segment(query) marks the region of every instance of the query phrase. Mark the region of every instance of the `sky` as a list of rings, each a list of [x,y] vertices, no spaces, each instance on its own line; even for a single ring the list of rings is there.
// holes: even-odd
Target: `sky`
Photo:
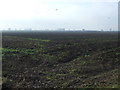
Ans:
[[[114,30],[118,30],[118,0],[0,0],[0,30],[9,29],[7,28],[16,29],[26,29],[30,28],[38,30],[52,29],[56,29],[61,28],[77,30],[78,29],[95,30],[99,30],[103,29],[104,30],[109,30],[111,27],[113,31]]]

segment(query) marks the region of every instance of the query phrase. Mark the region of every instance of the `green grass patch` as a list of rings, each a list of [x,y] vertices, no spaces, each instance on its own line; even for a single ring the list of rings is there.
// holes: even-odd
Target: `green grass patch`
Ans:
[[[50,40],[43,39],[31,38],[25,38],[28,40],[35,40],[43,42],[49,42]]]
[[[30,49],[18,48],[14,49],[10,48],[12,49],[6,48],[1,48],[3,56],[4,54],[8,54],[8,53],[13,55],[11,56],[15,56],[15,55],[20,53],[27,54],[34,54],[39,52],[43,52],[45,50],[43,48],[35,49]]]
[[[117,53],[116,54],[116,55],[120,55],[120,52],[119,52]]]
[[[20,50],[15,49],[11,49],[5,48],[1,48],[3,53],[6,52],[18,52]]]

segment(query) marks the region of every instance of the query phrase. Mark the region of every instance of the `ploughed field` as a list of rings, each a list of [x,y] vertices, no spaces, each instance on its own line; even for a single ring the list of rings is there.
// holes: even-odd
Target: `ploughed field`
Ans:
[[[37,32],[39,31],[34,32],[30,31],[32,32],[3,32],[2,43],[2,62],[3,70],[2,74],[3,82],[3,88],[58,88],[81,88],[94,87],[100,88],[98,87],[111,88],[117,88],[118,86],[118,72],[120,53],[120,47],[118,44],[118,33],[116,32]]]

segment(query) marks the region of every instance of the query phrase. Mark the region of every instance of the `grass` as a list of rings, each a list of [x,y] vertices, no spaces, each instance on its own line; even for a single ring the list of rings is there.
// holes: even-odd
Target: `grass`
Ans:
[[[119,52],[117,53],[116,54],[116,55],[120,55],[120,52]]]
[[[12,49],[14,48],[9,49],[11,48],[1,48],[3,54],[8,53],[15,54],[19,53],[28,54],[34,54],[39,52],[43,52],[45,50],[43,48],[35,49],[30,49],[20,48]]]
[[[26,38],[24,39],[30,40],[34,40],[42,42],[50,42],[50,40],[43,39],[31,38]]]
[[[4,36],[4,38],[8,38],[21,40],[23,39],[24,40],[30,40],[35,41],[46,42],[50,42],[50,40],[44,39],[32,38],[19,37],[19,38],[16,36],[11,36],[13,37],[9,36]]]

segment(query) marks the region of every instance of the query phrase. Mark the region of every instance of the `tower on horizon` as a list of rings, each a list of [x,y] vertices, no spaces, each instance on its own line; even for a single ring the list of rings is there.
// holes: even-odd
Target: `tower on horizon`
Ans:
[[[8,28],[8,31],[12,30],[10,29],[12,28]]]
[[[112,31],[112,28],[110,28],[109,31]]]

